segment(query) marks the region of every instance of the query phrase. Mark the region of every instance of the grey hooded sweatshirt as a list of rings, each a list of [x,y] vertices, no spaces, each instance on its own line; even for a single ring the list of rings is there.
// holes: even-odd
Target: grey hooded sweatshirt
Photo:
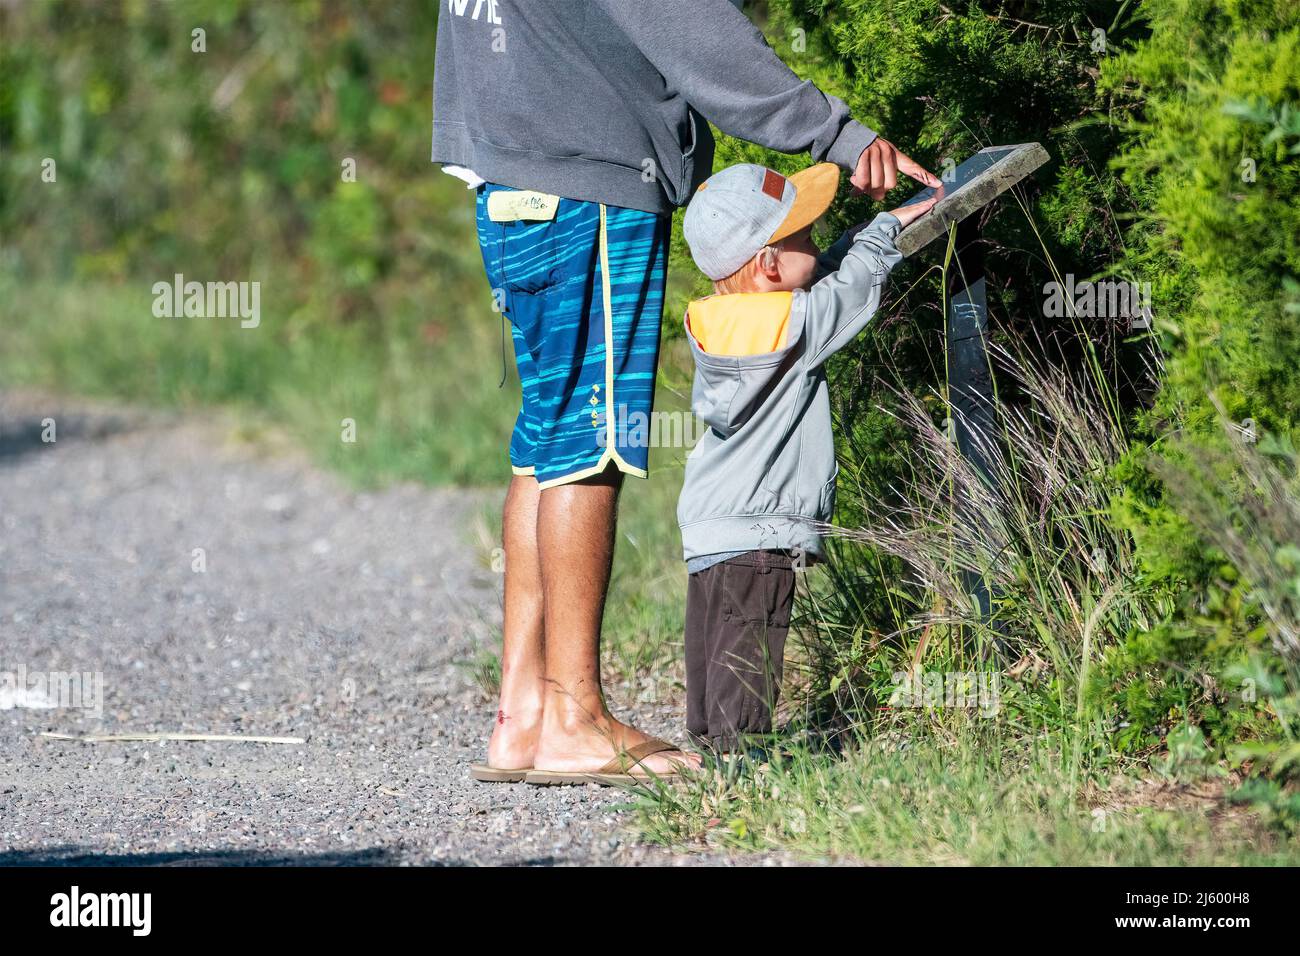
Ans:
[[[436,38],[432,161],[472,169],[479,177],[501,185],[662,214],[688,202],[696,186],[712,173],[713,142],[706,118],[730,135],[786,153],[803,153],[851,170],[876,134],[850,118],[846,104],[796,76],[768,45],[755,26],[727,0],[441,0]]]
[[[824,362],[861,333],[878,309],[887,275],[903,258],[893,244],[902,224],[890,213],[881,213],[855,237],[847,234],[818,260],[823,269],[836,268],[806,291],[712,296],[690,304],[685,321],[696,369],[692,395],[692,410],[709,428],[687,459],[678,510],[685,560],[695,565],[704,556],[763,549],[799,550],[808,556],[822,553],[818,524],[832,519],[838,475]],[[780,347],[751,354],[718,354],[706,346],[756,338],[735,327],[746,320],[772,327]]]

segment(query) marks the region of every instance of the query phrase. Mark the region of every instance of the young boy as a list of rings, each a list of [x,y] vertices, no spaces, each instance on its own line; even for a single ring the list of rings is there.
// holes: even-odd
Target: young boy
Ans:
[[[893,242],[901,228],[929,210],[935,199],[878,215],[867,227],[849,231],[822,256],[811,239],[812,224],[828,210],[838,186],[839,168],[823,162],[787,178],[765,167],[741,163],[718,172],[700,186],[685,212],[684,234],[696,264],[714,283],[716,294],[690,303],[684,320],[696,366],[692,410],[709,428],[687,460],[678,513],[689,577],[685,634],[688,732],[696,744],[721,753],[746,750],[751,735],[770,734],[793,598],[795,563],[821,554],[818,524],[832,517],[837,471],[824,362],[865,328],[878,307],[888,272],[902,259]]]

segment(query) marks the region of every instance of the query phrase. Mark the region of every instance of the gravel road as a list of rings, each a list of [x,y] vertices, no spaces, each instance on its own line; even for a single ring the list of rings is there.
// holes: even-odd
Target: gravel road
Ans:
[[[401,486],[373,493],[357,493],[276,441],[244,439],[229,419],[142,411],[27,393],[0,393],[0,864],[49,863],[268,864],[645,864],[725,861],[635,845],[612,808],[627,795],[603,789],[476,785],[467,779],[467,764],[481,758],[493,711],[466,666],[479,646],[493,647],[499,620],[499,581],[470,532],[471,518],[498,494]],[[41,736],[173,732],[301,737],[303,744],[180,742],[85,743]],[[615,708],[663,736],[679,739],[680,716],[671,705],[627,705],[613,689]],[[42,441],[43,419],[55,420],[55,442]],[[43,678],[84,673],[80,683]]]

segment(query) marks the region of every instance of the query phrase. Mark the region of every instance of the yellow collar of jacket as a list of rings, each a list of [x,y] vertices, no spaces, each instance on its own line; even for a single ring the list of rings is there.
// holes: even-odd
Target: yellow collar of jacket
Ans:
[[[704,351],[718,356],[733,357],[761,354],[777,351],[785,347],[789,328],[792,298],[792,292],[740,293],[716,295],[690,302],[687,315],[690,332]]]

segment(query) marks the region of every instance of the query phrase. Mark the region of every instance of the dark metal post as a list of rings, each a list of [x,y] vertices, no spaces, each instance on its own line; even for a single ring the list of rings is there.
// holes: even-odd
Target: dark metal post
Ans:
[[[975,213],[957,224],[954,253],[948,272],[947,356],[949,400],[952,411],[952,429],[958,448],[986,483],[992,479],[986,450],[995,437],[994,393],[987,350],[988,318],[983,252],[978,217]],[[992,609],[989,590],[982,576],[968,572],[965,576],[966,589],[978,602],[982,616],[987,617]]]
[[[983,250],[977,216],[971,216],[957,225],[955,250],[948,274],[948,309],[947,336],[949,400],[954,413],[954,427],[958,447],[988,481],[989,468],[984,449],[976,438],[977,434],[986,442],[994,435],[993,388],[987,351],[988,318]]]

